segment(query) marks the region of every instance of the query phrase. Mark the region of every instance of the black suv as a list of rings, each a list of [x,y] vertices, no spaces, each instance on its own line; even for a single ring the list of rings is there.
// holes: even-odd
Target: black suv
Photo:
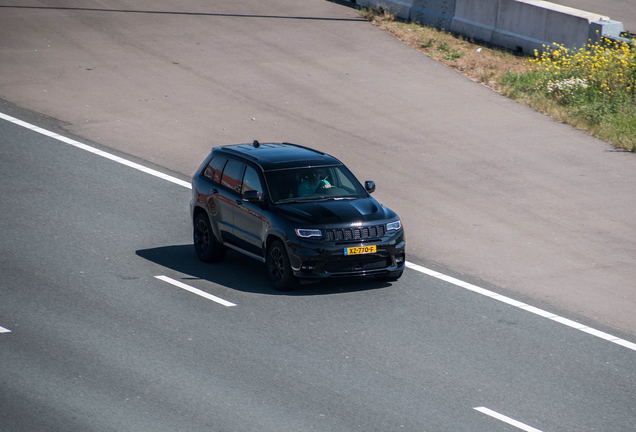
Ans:
[[[382,280],[396,280],[401,276],[405,266],[405,238],[403,228],[397,214],[380,204],[369,195],[376,189],[373,181],[366,181],[364,188],[349,170],[337,159],[327,154],[305,147],[288,143],[255,143],[215,147],[197,171],[192,180],[191,211],[194,245],[197,256],[206,263],[222,260],[228,247],[265,263],[272,285],[279,290],[290,290],[298,281],[309,282],[331,277],[373,275]]]

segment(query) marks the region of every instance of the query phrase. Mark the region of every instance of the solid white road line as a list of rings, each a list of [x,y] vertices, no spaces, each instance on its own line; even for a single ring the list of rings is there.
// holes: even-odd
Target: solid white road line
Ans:
[[[0,333],[7,333],[12,331],[3,327],[0,327]]]
[[[103,151],[79,142],[50,131],[44,129],[20,120],[2,113],[0,113],[0,118],[57,140],[119,163],[130,167],[154,176],[177,184],[187,188],[191,188],[191,184],[189,183],[158,171],[133,162],[112,154]]]
[[[188,285],[173,279],[166,276],[155,276],[156,278],[173,285],[210,300],[225,306],[229,307],[237,305],[230,302]]]
[[[622,346],[632,350],[636,352],[636,344],[619,338],[607,333],[592,328],[568,319],[529,305],[524,303],[482,288],[460,280],[421,266],[407,262],[407,267],[417,271],[469,290],[535,314],[573,328]]]
[[[527,425],[511,418],[498,413],[494,411],[484,407],[474,407],[474,409],[508,424],[509,424],[527,432],[543,432],[538,429]]]
[[[533,313],[595,336],[632,350],[636,352],[636,344],[586,326],[515,300],[435,271],[412,263],[407,262],[406,266],[411,269],[428,275],[494,299]],[[141,171],[182,186],[191,189],[191,184],[187,182],[108,153],[30,124],[0,112],[0,118],[26,128],[98,155]]]

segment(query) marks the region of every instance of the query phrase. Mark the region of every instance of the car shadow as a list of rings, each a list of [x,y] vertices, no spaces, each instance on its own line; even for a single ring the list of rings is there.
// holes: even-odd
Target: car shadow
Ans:
[[[267,276],[265,264],[252,259],[232,250],[228,250],[226,257],[220,263],[202,263],[195,254],[192,244],[159,247],[135,251],[138,256],[156,264],[187,276],[179,279],[185,283],[189,280],[205,280],[240,291],[260,294],[296,296],[322,295],[346,293],[379,289],[390,287],[391,283],[378,280],[374,277],[342,278],[336,278],[309,284],[300,284],[296,289],[286,292],[277,291],[271,286]]]

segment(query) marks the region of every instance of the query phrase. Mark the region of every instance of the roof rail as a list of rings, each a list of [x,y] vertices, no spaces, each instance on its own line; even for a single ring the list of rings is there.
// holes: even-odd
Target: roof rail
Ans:
[[[327,154],[323,152],[315,149],[300,145],[288,142],[282,142],[282,144],[287,145],[289,145],[304,149],[318,153],[322,155],[323,155]]]
[[[250,154],[243,152],[241,152],[235,149],[228,146],[222,146],[218,147],[215,147],[215,149],[235,154],[253,161],[258,161],[258,158]]]

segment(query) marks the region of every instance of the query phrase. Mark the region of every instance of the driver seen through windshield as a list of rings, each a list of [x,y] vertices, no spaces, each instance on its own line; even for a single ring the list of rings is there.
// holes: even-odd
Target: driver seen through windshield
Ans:
[[[287,169],[264,172],[272,198],[275,203],[279,203],[328,199],[348,198],[352,199],[365,197],[368,195],[354,176],[342,165],[336,166],[308,167]]]

